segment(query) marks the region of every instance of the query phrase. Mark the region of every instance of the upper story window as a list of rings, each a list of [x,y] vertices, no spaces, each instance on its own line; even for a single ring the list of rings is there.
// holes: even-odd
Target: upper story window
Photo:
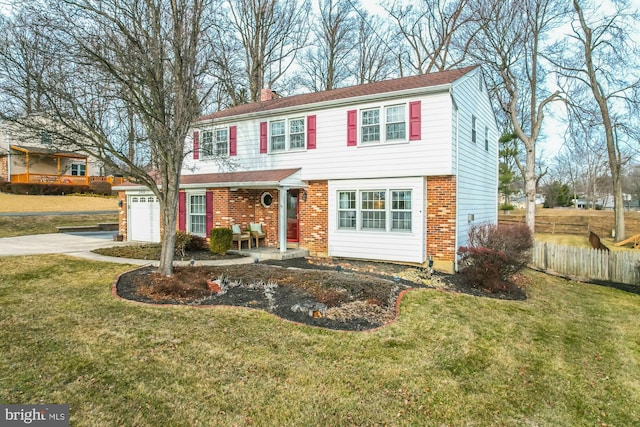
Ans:
[[[485,136],[484,134],[485,150],[488,151],[489,151],[489,140],[488,133],[489,135],[488,127],[485,126]]]
[[[48,131],[44,130],[43,129],[40,133],[41,144],[44,145],[48,146],[51,145],[52,141],[52,139],[51,135]]]
[[[477,119],[475,115],[472,115],[472,130],[471,128],[472,134],[472,142],[475,143],[477,142]]]
[[[300,149],[305,149],[305,118],[293,118],[293,119],[273,121],[270,124],[270,151],[275,152]]]
[[[361,143],[365,144],[370,143],[376,143],[388,141],[402,141],[407,139],[407,125],[406,108],[404,104],[361,110],[360,117]],[[384,123],[384,132],[381,132],[381,127]]]
[[[201,152],[204,157],[223,156],[227,156],[229,153],[229,129],[225,127],[223,128],[219,128],[212,130],[206,130],[202,132],[202,141],[200,147]]]

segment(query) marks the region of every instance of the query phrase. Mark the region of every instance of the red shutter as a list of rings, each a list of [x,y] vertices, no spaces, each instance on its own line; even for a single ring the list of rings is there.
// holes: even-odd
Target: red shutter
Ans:
[[[181,231],[186,231],[186,193],[182,190],[178,195],[178,229]]]
[[[409,140],[421,140],[421,101],[409,102],[409,121],[410,125],[409,136]]]
[[[357,146],[357,110],[348,110],[347,113],[347,146]]]
[[[261,122],[260,125],[260,153],[267,153],[267,122]]]
[[[194,130],[193,135],[193,159],[197,160],[198,158],[199,160],[199,132]]]
[[[237,154],[237,126],[230,126],[229,131],[229,155],[232,156],[236,156]]]
[[[311,115],[307,117],[307,149],[316,149],[316,115]]]
[[[210,232],[213,227],[213,191],[207,191],[206,194],[206,229],[205,231],[208,238]]]

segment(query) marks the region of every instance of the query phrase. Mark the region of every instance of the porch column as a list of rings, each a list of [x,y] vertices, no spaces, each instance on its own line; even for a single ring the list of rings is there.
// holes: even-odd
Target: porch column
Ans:
[[[283,187],[280,187],[278,201],[279,199],[278,212],[278,233],[280,248],[280,252],[282,253],[286,252],[287,248],[287,188]]]

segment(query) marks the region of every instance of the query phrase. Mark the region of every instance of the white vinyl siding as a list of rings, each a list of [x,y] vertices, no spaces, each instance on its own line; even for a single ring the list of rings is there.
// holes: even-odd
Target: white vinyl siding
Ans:
[[[422,100],[422,139],[417,141],[394,141],[399,143],[361,143],[360,126],[360,111],[380,107],[380,102],[330,108],[309,113],[316,116],[317,123],[316,150],[303,149],[271,151],[270,140],[266,140],[270,156],[259,152],[260,122],[268,122],[267,135],[269,139],[271,122],[267,117],[247,118],[242,121],[234,120],[238,127],[237,136],[237,155],[233,161],[240,170],[301,169],[300,178],[304,180],[351,179],[381,176],[392,177],[436,175],[449,175],[453,173],[452,166],[454,162],[451,144],[451,98],[448,91],[418,98],[412,98],[406,102],[405,114],[408,114],[408,101]],[[199,161],[186,157],[183,171],[184,175],[211,173],[228,172],[227,165],[212,161]],[[357,141],[360,146],[352,147],[347,146],[347,110],[357,109],[358,134]],[[291,117],[283,117],[282,121],[301,117],[292,113]],[[400,100],[394,100],[389,106],[398,105]],[[305,139],[307,129],[305,119]]]
[[[424,262],[426,249],[425,226],[425,184],[424,177],[409,178],[370,179],[356,180],[337,180],[329,181],[329,256],[337,256],[405,262]]]

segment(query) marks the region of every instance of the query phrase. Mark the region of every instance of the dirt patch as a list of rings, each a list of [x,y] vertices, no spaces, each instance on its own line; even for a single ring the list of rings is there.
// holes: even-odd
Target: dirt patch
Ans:
[[[457,283],[459,276],[449,275],[435,275],[431,278],[424,269],[393,264],[326,259],[293,259],[282,261],[268,261],[252,264],[220,266],[176,267],[172,277],[161,277],[151,266],[122,274],[116,284],[117,294],[124,298],[141,302],[159,304],[204,305],[227,305],[261,309],[292,321],[337,330],[364,330],[376,328],[394,320],[396,313],[396,303],[401,292],[414,288],[440,288],[478,295],[514,299],[524,299],[526,295],[523,290],[506,295],[486,294],[481,291],[467,288],[461,283]],[[208,282],[215,282],[214,288],[220,292],[212,291]]]

